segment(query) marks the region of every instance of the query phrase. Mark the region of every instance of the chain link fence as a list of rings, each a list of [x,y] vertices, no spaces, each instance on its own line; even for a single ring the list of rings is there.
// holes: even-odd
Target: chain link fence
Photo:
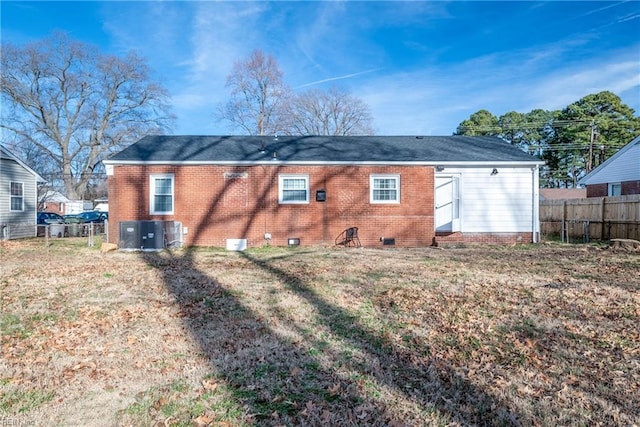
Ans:
[[[0,240],[12,240],[24,238],[39,238],[43,239],[45,245],[49,245],[52,239],[79,238],[86,238],[88,246],[94,246],[98,237],[105,241],[108,234],[109,223],[106,221],[102,223],[55,223],[43,225],[35,225],[31,223],[18,223],[0,224]]]

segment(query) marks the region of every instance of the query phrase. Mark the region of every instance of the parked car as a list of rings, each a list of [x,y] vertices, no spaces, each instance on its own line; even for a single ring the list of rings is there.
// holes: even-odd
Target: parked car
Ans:
[[[56,213],[50,212],[37,212],[37,225],[57,224],[61,224],[65,223],[64,217]]]
[[[104,212],[94,211],[87,211],[76,214],[64,215],[64,221],[67,223],[103,223],[108,217],[108,213]]]
[[[68,224],[71,224],[84,223],[84,219],[76,214],[68,214],[64,215],[64,222]]]
[[[109,218],[107,212],[95,211],[85,211],[77,214],[64,215],[64,220],[69,226],[69,236],[75,237],[82,236],[89,234],[89,224],[94,224],[94,233],[100,233],[104,232],[104,221]]]

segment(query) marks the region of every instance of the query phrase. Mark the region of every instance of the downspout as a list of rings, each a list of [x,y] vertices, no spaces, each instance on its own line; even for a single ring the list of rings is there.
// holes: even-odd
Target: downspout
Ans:
[[[270,194],[268,194],[263,201],[261,209],[262,209],[264,220],[264,224],[263,235],[266,242],[267,246],[269,246],[271,242],[271,233],[269,232],[269,228],[271,208],[269,201]],[[264,179],[269,176],[267,169],[265,165],[259,165],[262,170],[262,176],[260,181],[264,183]],[[269,184],[269,188],[273,188],[272,182]]]
[[[35,192],[34,201],[35,205],[34,220],[35,225],[34,236],[37,236],[38,226],[37,220],[38,216],[38,212],[40,209],[39,205],[38,188],[38,182],[47,183],[44,179],[39,182],[39,176],[34,176],[34,194]],[[4,238],[5,236],[7,241],[9,237],[9,231],[8,224],[4,224],[7,228],[2,229],[2,234],[0,235],[0,239],[5,240]],[[6,232],[6,237],[5,235]]]
[[[330,229],[329,222],[327,205],[326,198],[324,203],[322,201],[322,217],[323,237],[323,241],[329,243],[331,239],[329,232],[329,227]],[[323,185],[322,187],[326,193],[327,188],[327,173],[326,168],[323,168]],[[310,201],[311,199],[311,193],[310,195]]]
[[[531,226],[532,232],[532,243],[539,243],[539,177],[538,172],[539,168],[536,164],[536,166],[531,168],[532,174],[532,222]]]

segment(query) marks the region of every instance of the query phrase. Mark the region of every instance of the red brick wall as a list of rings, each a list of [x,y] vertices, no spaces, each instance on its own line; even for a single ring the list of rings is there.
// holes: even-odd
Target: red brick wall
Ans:
[[[44,202],[42,209],[43,211],[57,213],[61,215],[64,215],[64,203],[56,202]]]
[[[640,194],[640,181],[628,181],[626,182],[622,182],[621,185],[621,195],[625,195]]]
[[[593,185],[588,185],[586,186],[587,192],[587,197],[606,197],[608,194],[608,188],[607,184],[595,184]]]
[[[108,178],[110,201],[110,215],[109,242],[118,242],[119,221],[160,219],[180,221],[189,231],[183,238],[187,246],[226,246],[226,238],[247,238],[249,247],[263,246],[266,242],[263,235],[270,232],[272,245],[287,245],[287,238],[300,238],[302,245],[333,245],[336,237],[348,227],[358,227],[361,243],[367,247],[382,247],[381,238],[393,238],[398,247],[419,247],[434,244],[434,168],[415,166],[317,166],[313,167],[277,166],[261,166],[241,167],[200,165],[202,166],[115,166],[113,175]],[[173,215],[149,215],[149,196],[150,174],[174,173],[175,197]],[[310,177],[310,204],[278,204],[278,174],[304,174]],[[401,204],[371,204],[369,198],[370,174],[399,174],[401,183]],[[436,240],[441,243],[498,243],[503,244],[530,243],[533,235],[526,233],[456,233],[455,237],[438,236]],[[315,196],[317,190],[326,190],[326,202],[316,202]]]
[[[587,197],[604,197],[608,196],[608,184],[597,184],[593,185],[587,185]],[[640,181],[627,181],[621,183],[621,195],[625,195],[640,194]]]
[[[113,175],[108,178],[110,201],[110,222],[116,226],[110,227],[109,241],[118,242],[118,223],[122,221],[158,219],[180,221],[189,231],[184,237],[186,245],[216,246],[225,247],[227,238],[247,238],[249,247],[265,245],[264,233],[272,233],[272,245],[286,245],[289,237],[300,237],[302,245],[334,244],[334,239],[347,227],[358,227],[362,246],[381,246],[380,237],[395,238],[396,246],[426,246],[431,244],[434,236],[434,168],[414,166],[318,166],[314,167],[274,166],[229,167],[200,165],[196,166],[115,166]],[[149,215],[149,174],[173,173],[175,188],[174,215]],[[307,174],[310,179],[310,204],[278,204],[278,174]],[[399,174],[401,185],[401,204],[371,204],[369,200],[370,174]],[[316,190],[326,190],[326,202],[315,201]]]
[[[471,243],[472,244],[501,244],[505,245],[510,244],[524,244],[533,242],[533,233],[529,232],[497,233],[466,233],[457,232],[453,233],[444,234],[438,233],[436,239],[437,244],[443,246],[450,245]]]

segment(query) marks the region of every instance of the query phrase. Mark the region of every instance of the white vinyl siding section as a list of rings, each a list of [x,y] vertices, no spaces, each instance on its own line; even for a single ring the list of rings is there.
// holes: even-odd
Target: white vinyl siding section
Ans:
[[[531,232],[534,227],[537,232],[537,204],[534,207],[534,199],[537,203],[537,180],[531,168],[496,167],[498,174],[491,175],[493,167],[485,168],[446,168],[447,173],[460,173],[460,204],[461,232],[496,233]]]
[[[174,178],[173,174],[159,174],[150,176],[150,213],[154,215],[172,215],[174,212]]]

